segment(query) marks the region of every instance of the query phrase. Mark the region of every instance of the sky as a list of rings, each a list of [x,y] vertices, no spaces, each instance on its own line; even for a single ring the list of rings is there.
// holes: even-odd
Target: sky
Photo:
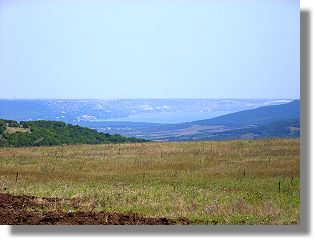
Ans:
[[[64,99],[151,98],[240,98],[245,99],[276,98],[300,99],[300,16],[299,1],[289,0],[261,0],[155,1],[127,1],[41,0],[0,0],[0,98],[60,98]]]

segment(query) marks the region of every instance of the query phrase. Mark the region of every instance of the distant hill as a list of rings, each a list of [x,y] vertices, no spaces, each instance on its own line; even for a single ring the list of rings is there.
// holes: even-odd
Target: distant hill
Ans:
[[[141,126],[141,123],[137,123],[136,127],[129,126],[128,131],[123,127],[125,123],[120,123],[115,127],[112,123],[104,122],[98,122],[96,128],[100,131],[110,129],[111,133],[116,132],[127,136],[131,136],[160,141],[177,141],[200,140],[213,140],[236,139],[280,138],[281,137],[295,138],[300,136],[300,100],[294,100],[294,101],[284,104],[260,107],[255,109],[242,111],[224,115],[210,119],[196,121],[176,124],[145,125]]]
[[[47,146],[67,144],[93,144],[110,143],[143,142],[147,140],[120,136],[117,134],[100,133],[92,129],[87,128],[55,121],[23,121],[19,122],[10,120],[0,120],[0,147],[12,147],[35,146]]]
[[[269,106],[260,107],[255,109],[242,111],[225,115],[210,119],[192,122],[189,124],[208,125],[263,125],[274,122],[295,119],[300,119],[300,100],[294,100],[294,101],[284,104]]]
[[[300,100],[295,100],[285,104],[261,107],[255,109],[242,111],[204,120],[190,122],[186,123],[163,126],[158,127],[152,134],[165,141],[194,140],[213,140],[236,139],[251,139],[277,137],[291,137],[295,138],[300,136]],[[166,136],[158,133],[169,132]]]

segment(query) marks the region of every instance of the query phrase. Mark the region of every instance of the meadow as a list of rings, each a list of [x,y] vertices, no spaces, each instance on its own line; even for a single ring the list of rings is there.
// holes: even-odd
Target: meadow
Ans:
[[[154,142],[115,144],[85,145],[71,145],[48,147],[0,148],[0,191],[18,195],[29,195],[41,197],[57,197],[65,200],[61,208],[66,211],[70,208],[74,211],[98,211],[142,214],[146,216],[173,218],[185,218],[195,224],[300,224],[300,139],[267,139],[265,140],[242,140],[220,141],[190,142]],[[75,200],[76,204],[70,206],[66,199]]]

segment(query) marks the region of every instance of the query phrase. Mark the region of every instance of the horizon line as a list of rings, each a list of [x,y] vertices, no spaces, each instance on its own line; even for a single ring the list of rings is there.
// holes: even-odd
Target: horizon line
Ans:
[[[300,98],[203,98],[205,97],[198,98],[194,98],[186,97],[188,98],[183,97],[167,98],[166,97],[160,98],[19,98],[13,97],[15,98],[0,98],[0,100],[85,100],[89,101],[94,100],[166,100],[170,99],[171,100],[179,100],[183,99],[188,100],[215,100],[300,100]]]

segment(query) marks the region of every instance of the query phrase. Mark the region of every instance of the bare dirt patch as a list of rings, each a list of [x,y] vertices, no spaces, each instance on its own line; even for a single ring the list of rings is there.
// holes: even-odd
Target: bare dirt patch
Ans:
[[[36,208],[43,208],[50,205],[55,204],[61,201],[61,199],[55,198],[39,198],[31,196],[15,196],[4,193],[0,193],[0,224],[13,225],[49,225],[53,224],[60,225],[82,225],[80,224],[89,225],[172,225],[177,224],[186,225],[191,223],[184,219],[176,219],[178,220],[163,218],[157,218],[145,217],[140,215],[134,214],[127,215],[118,213],[94,212],[71,212],[69,213],[58,210],[52,211],[36,210]],[[35,210],[28,210],[31,208],[35,208]]]

